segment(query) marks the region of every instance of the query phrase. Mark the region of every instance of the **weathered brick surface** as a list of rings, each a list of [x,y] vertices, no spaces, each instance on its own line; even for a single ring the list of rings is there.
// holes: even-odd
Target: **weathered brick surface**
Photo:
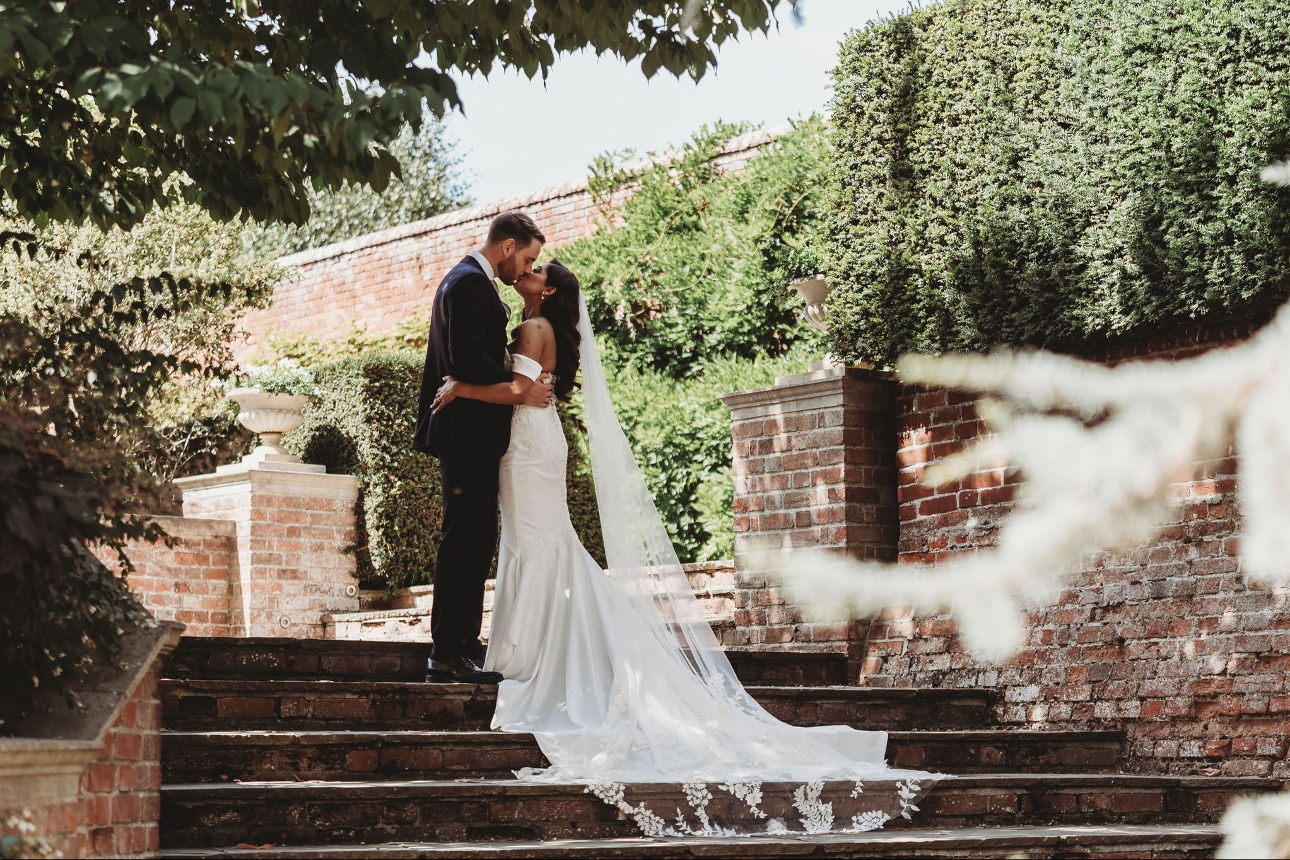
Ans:
[[[309,474],[252,469],[237,473],[197,476],[178,480],[184,491],[184,518],[226,521],[235,531],[235,553],[230,554],[228,600],[232,635],[319,638],[324,634],[322,616],[358,608],[354,555],[344,551],[356,541],[357,479],[343,475]]]
[[[866,560],[895,560],[900,526],[897,519],[894,384],[886,374],[850,369],[844,372],[824,371],[779,379],[775,387],[723,396],[732,413],[735,549],[737,558],[747,558],[761,549],[800,548],[835,550]],[[856,678],[864,657],[868,626],[865,621],[823,623],[804,620],[798,607],[787,603],[779,588],[746,562],[737,571],[733,626],[719,632],[726,647],[779,648],[790,651],[831,650],[848,655],[848,678]]]
[[[1004,666],[983,666],[962,650],[950,616],[915,616],[896,607],[883,612],[870,628],[863,666],[863,684],[999,690],[997,717],[1007,724],[1030,727],[1124,726],[1128,767],[1149,772],[1290,776],[1286,758],[1290,708],[1290,618],[1286,590],[1251,587],[1240,575],[1236,461],[1232,456],[1198,464],[1194,480],[1176,485],[1177,515],[1155,544],[1125,554],[1094,556],[1047,605],[1031,611],[1028,645]],[[898,395],[900,562],[933,565],[992,545],[1012,504],[1017,481],[996,470],[974,474],[957,484],[929,489],[916,483],[926,465],[955,452],[989,430],[977,419],[970,394],[904,387]],[[1183,358],[1246,335],[1246,329],[1189,332],[1171,343],[1121,344],[1096,357],[1110,362],[1128,357]]]
[[[158,676],[156,666],[139,681],[106,734],[101,749],[81,775],[78,795],[75,801],[26,809],[37,830],[28,837],[39,840],[68,858],[119,858],[155,856],[159,846],[160,784],[160,704],[158,698]],[[23,810],[0,810],[0,823],[12,815],[21,815]]]
[[[156,619],[183,622],[187,627],[186,634],[196,636],[234,636],[230,604],[230,579],[237,561],[236,533],[234,524],[228,521],[157,516],[157,520],[171,540],[154,543],[136,542],[127,547],[127,555],[135,568],[128,580],[131,589]],[[119,569],[118,559],[100,548],[95,551],[110,568]]]
[[[605,217],[588,191],[585,180],[576,180],[528,194],[478,205],[283,258],[281,264],[294,268],[294,278],[276,288],[272,307],[248,314],[242,322],[248,339],[236,347],[240,357],[249,357],[270,333],[308,334],[322,339],[356,328],[379,331],[413,315],[427,313],[441,277],[468,253],[483,243],[490,220],[503,211],[519,208],[533,217],[548,240],[548,250],[595,232]],[[740,170],[751,156],[781,130],[751,133],[731,140],[715,161],[722,170]],[[613,202],[618,205],[626,197],[621,193]]]

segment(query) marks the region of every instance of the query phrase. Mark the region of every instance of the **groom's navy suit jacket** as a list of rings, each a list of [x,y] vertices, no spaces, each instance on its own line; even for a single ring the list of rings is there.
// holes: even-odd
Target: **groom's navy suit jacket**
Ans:
[[[512,406],[458,398],[435,415],[430,408],[446,374],[460,381],[478,384],[510,382],[513,374],[504,367],[509,312],[493,284],[475,259],[468,256],[455,266],[441,281],[432,306],[432,319],[420,393],[414,448],[450,461],[467,471],[471,462],[500,459],[509,445]]]

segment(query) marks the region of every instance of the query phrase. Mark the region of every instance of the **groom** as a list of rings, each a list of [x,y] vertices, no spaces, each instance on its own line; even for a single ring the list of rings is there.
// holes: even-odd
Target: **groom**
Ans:
[[[504,365],[509,308],[502,302],[494,278],[510,286],[532,269],[546,239],[530,217],[516,210],[500,214],[490,225],[485,247],[470,253],[443,278],[434,297],[428,347],[421,386],[414,449],[436,455],[440,459],[443,497],[442,535],[435,566],[431,629],[433,644],[428,670],[428,681],[500,684],[501,674],[480,669],[484,650],[479,640],[485,584],[497,539],[499,461],[509,446],[512,407],[459,398],[435,414],[431,407],[445,375],[478,385],[511,382],[512,374]],[[551,384],[535,384],[530,391],[528,405],[546,407],[551,402]]]

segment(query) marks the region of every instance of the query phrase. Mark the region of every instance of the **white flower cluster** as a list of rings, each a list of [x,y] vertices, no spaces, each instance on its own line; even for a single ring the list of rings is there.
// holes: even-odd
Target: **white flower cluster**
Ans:
[[[232,389],[242,388],[255,389],[268,394],[285,394],[319,396],[321,392],[316,385],[313,372],[292,359],[284,358],[271,365],[254,365],[239,373],[234,379]]]

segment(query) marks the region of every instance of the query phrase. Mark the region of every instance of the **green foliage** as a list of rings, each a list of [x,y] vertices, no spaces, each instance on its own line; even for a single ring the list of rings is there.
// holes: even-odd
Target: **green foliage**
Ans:
[[[318,394],[304,410],[304,425],[284,437],[284,446],[307,462],[325,465],[330,473],[353,474],[359,479],[357,573],[361,581],[381,581],[390,589],[431,581],[441,516],[437,462],[412,450],[409,443],[416,418],[422,358],[410,352],[373,352],[313,367]]]
[[[15,217],[0,217],[0,501],[1,588],[23,597],[0,615],[0,681],[10,692],[1,711],[26,709],[37,686],[64,687],[77,670],[116,655],[120,634],[148,617],[120,580],[84,550],[86,542],[119,552],[128,540],[157,538],[161,532],[131,517],[169,507],[162,484],[187,469],[209,467],[217,456],[237,454],[247,435],[234,431],[229,413],[215,405],[214,387],[230,370],[229,344],[235,314],[266,301],[274,274],[241,257],[239,230],[214,224],[200,212],[175,209],[150,218],[132,233],[55,225],[40,229]]]
[[[153,451],[190,465],[216,446],[195,452],[187,442],[205,435],[179,419],[207,400],[213,382],[227,378],[227,327],[235,310],[263,301],[269,281],[228,271],[230,259],[183,242],[185,225],[201,232],[204,217],[173,218],[199,209],[216,220],[306,221],[311,190],[367,185],[379,193],[400,170],[388,146],[408,125],[419,131],[426,107],[437,118],[458,102],[452,73],[490,72],[495,66],[545,74],[557,54],[587,49],[640,59],[647,77],[662,69],[699,78],[715,61],[714,46],[745,30],[768,30],[777,0],[720,0],[684,5],[668,0],[615,4],[538,0],[492,3],[464,0],[239,0],[209,3],[0,0],[0,217],[0,242],[26,267],[4,278],[0,332],[0,585],[17,597],[0,616],[0,676],[6,708],[24,708],[37,684],[60,684],[72,671],[116,654],[123,631],[147,617],[123,583],[84,551],[86,540],[120,552],[130,539],[158,536],[131,516],[159,501]],[[157,208],[172,216],[169,249],[145,221]],[[51,224],[91,224],[103,234],[39,235]],[[132,245],[109,229],[143,227]],[[114,241],[138,255],[104,253]],[[372,563],[395,565],[367,548]],[[379,412],[391,421],[396,405]]]
[[[210,374],[216,369],[129,341],[139,328],[184,314],[183,296],[206,300],[234,289],[229,283],[181,282],[164,273],[90,292],[84,301],[66,306],[35,306],[27,316],[0,312],[0,546],[0,589],[22,597],[0,614],[0,683],[5,686],[4,711],[27,709],[38,686],[63,687],[73,672],[116,655],[121,634],[148,617],[123,583],[84,549],[87,541],[119,553],[127,574],[131,567],[121,551],[129,539],[156,539],[161,533],[131,516],[155,508],[158,486],[145,461],[131,453],[158,445],[148,408],[162,398],[175,376]]]
[[[316,396],[319,392],[312,371],[291,359],[283,359],[272,365],[256,365],[234,377],[235,387],[254,388],[266,394],[283,394]]]
[[[821,119],[813,117],[755,155],[744,170],[722,173],[712,161],[724,143],[747,127],[719,124],[701,129],[679,152],[636,169],[622,167],[625,156],[602,156],[595,164],[590,186],[613,227],[561,248],[557,256],[580,276],[595,330],[606,338],[606,363],[649,367],[679,379],[702,371],[706,363],[725,357],[780,356],[799,338],[815,340],[815,333],[799,322],[800,301],[787,291],[787,284],[820,272],[822,186],[830,157]],[[616,216],[607,209],[615,193],[626,187],[635,190]]]
[[[376,350],[411,350],[424,352],[427,345],[431,316],[426,313],[415,313],[396,322],[389,330],[370,330],[356,327],[347,332],[334,335],[323,341],[309,334],[269,334],[266,344],[257,352],[258,359],[268,363],[288,359],[308,365],[321,363]]]
[[[284,437],[284,445],[307,462],[325,465],[331,473],[352,474],[359,478],[357,574],[363,582],[378,583],[389,590],[431,582],[441,527],[442,512],[438,461],[432,457],[412,451],[410,441],[416,420],[423,356],[411,351],[372,351],[313,367],[319,394],[304,411],[304,425]],[[604,559],[594,495],[575,418],[562,412],[566,433],[570,435],[569,502],[574,524],[588,549]]]
[[[221,220],[240,215],[300,224],[308,217],[308,186],[337,189],[346,181],[384,189],[399,165],[386,147],[408,123],[419,127],[424,104],[437,116],[459,103],[452,74],[489,72],[496,66],[544,75],[558,54],[588,49],[640,60],[647,77],[662,69],[699,78],[716,61],[713,47],[745,30],[768,30],[777,0],[710,0],[698,6],[662,0],[610,4],[539,0],[484,4],[475,0],[277,0],[194,3],[91,0],[0,0],[0,191],[25,217],[132,226],[157,205],[181,199],[200,205]]]
[[[185,373],[153,392],[140,415],[150,431],[134,438],[128,452],[163,483],[239,455],[250,439],[223,403],[220,384],[234,366],[231,349],[238,317],[247,310],[265,306],[282,272],[245,251],[239,226],[216,223],[197,207],[181,205],[153,214],[131,232],[54,224],[41,228],[19,218],[0,215],[0,232],[24,251],[0,255],[0,312],[51,325],[57,320],[75,316],[98,296],[111,295],[118,305],[125,297],[126,284],[141,283],[167,292],[175,312],[137,315],[125,324],[113,316],[99,319],[104,331],[127,350],[141,350],[140,356],[161,354],[203,369],[204,373]],[[210,285],[191,291],[187,288],[194,283]]]
[[[830,309],[830,347],[838,355],[886,364],[905,350],[981,349],[996,343],[1077,346],[1086,339],[1184,319],[1237,316],[1283,298],[1290,280],[1290,224],[1287,192],[1259,182],[1259,168],[1290,153],[1289,32],[1284,25],[1286,5],[1267,1],[1218,6],[1197,0],[1099,0],[1078,4],[1044,0],[990,0],[984,3],[950,2],[919,9],[853,33],[843,45],[835,78],[831,136],[837,154],[829,206],[829,276],[837,286]]]
[[[700,375],[678,380],[662,372],[626,367],[606,370],[615,409],[680,559],[684,562],[731,558],[733,550],[733,496],[731,424],[729,411],[719,399],[720,394],[773,386],[775,377],[805,371],[807,347],[802,347],[776,359],[750,359],[726,358],[710,361]]]
[[[408,126],[388,147],[401,166],[401,178],[394,178],[382,193],[360,184],[350,183],[337,190],[309,191],[309,220],[300,226],[274,223],[248,228],[248,234],[254,248],[266,257],[282,256],[428,218],[468,203],[458,169],[461,161],[445,134],[444,125],[431,115],[426,117],[418,132]]]

